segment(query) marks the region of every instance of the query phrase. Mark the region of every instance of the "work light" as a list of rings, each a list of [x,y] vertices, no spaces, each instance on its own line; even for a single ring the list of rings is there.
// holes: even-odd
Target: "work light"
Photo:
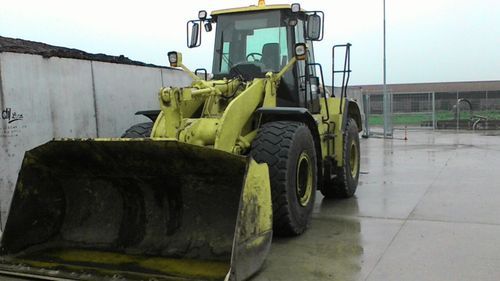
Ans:
[[[178,60],[178,56],[177,52],[173,51],[171,52],[169,52],[168,55],[169,62],[171,67],[177,67]]]
[[[292,13],[296,13],[300,12],[301,8],[299,3],[295,3],[291,5],[291,7]]]
[[[198,18],[201,20],[205,20],[207,17],[207,11],[203,10],[200,10],[198,14]]]

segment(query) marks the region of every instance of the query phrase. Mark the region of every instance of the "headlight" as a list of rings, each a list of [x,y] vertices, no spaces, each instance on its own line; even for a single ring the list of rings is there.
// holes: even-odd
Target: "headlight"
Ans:
[[[169,52],[168,55],[169,62],[171,67],[177,67],[178,61],[178,56],[177,52],[173,51],[175,52]]]

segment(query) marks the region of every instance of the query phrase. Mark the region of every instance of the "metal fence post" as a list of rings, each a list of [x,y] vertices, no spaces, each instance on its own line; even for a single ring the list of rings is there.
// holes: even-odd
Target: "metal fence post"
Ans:
[[[387,125],[388,135],[391,135],[393,130],[392,129],[393,120],[395,117],[393,111],[393,96],[392,92],[388,92],[388,106],[387,104],[388,112],[388,121]]]
[[[458,133],[459,129],[460,109],[459,107],[460,107],[458,100],[459,102],[459,93],[457,90],[456,95],[456,130]]]
[[[370,100],[368,95],[362,92],[363,110],[365,115],[364,122],[364,130],[363,137],[369,137],[370,135],[369,121],[370,113]]]
[[[435,130],[437,126],[436,113],[435,95],[435,92],[433,92],[431,93],[432,105],[432,126],[434,130]]]
[[[389,95],[386,91],[386,89],[384,89],[383,100],[383,121],[384,125],[383,129],[384,137],[385,138],[389,137],[390,133],[389,132],[389,123],[390,123],[389,119],[390,115],[389,106],[390,101],[389,99]]]
[[[489,110],[488,105],[489,104],[488,99],[488,91],[486,91],[485,94],[485,104],[487,105],[485,110]]]

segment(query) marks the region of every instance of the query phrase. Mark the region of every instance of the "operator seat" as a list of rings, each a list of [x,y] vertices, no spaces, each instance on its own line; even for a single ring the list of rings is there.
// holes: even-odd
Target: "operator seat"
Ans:
[[[275,72],[279,71],[280,69],[280,48],[279,43],[268,43],[263,46],[262,51],[262,62],[267,70],[271,70]]]

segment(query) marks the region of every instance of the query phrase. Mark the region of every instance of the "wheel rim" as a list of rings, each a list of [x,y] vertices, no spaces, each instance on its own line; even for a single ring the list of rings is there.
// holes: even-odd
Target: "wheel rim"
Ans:
[[[312,188],[313,182],[313,172],[312,167],[309,156],[306,152],[302,152],[299,158],[297,165],[296,191],[298,200],[301,206],[306,207],[308,204],[311,198],[313,187]]]
[[[351,174],[352,178],[356,178],[358,174],[359,160],[359,154],[358,149],[355,142],[351,142],[350,153],[350,164]]]

